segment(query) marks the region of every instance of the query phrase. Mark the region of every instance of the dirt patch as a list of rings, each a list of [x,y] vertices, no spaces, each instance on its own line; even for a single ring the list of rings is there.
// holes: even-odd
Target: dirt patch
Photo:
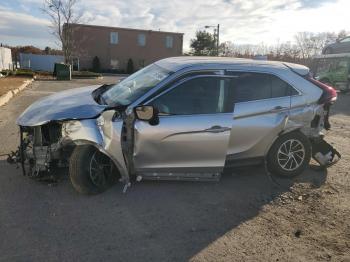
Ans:
[[[3,78],[0,78],[0,96],[1,96],[7,93],[7,92],[17,88],[21,86],[25,81],[30,79],[31,78],[21,77],[7,77]]]

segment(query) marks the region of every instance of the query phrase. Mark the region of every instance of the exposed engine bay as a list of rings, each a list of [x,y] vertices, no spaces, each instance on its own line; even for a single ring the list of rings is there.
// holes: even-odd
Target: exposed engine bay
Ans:
[[[31,127],[20,127],[21,139],[20,149],[22,158],[21,161],[23,165],[23,169],[24,175],[33,176],[33,177],[38,176],[40,172],[50,172],[51,168],[67,166],[69,154],[69,152],[63,152],[64,148],[60,142],[62,135],[62,125],[58,123],[49,123],[41,126]],[[24,168],[25,161],[27,161],[28,169]]]

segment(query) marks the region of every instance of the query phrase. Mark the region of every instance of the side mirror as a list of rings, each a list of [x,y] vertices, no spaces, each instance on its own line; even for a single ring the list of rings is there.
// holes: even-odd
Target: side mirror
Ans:
[[[158,112],[158,110],[154,107],[150,105],[141,105],[143,106],[138,106],[135,108],[135,112],[137,119],[144,121],[150,121],[148,122],[152,125],[155,125],[159,123]]]

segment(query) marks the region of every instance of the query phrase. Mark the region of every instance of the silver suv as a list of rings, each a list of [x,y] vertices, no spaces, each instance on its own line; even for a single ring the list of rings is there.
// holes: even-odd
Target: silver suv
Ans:
[[[82,193],[93,194],[102,192],[118,180],[125,183],[125,190],[130,184],[131,179],[182,180],[218,180],[224,168],[264,163],[272,173],[287,177],[299,174],[306,168],[312,154],[312,142],[322,139],[321,130],[329,128],[328,116],[330,106],[337,98],[335,90],[309,77],[309,68],[299,65],[286,63],[227,58],[185,57],[177,57],[161,60],[148,66],[116,84],[72,89],[41,99],[30,106],[18,119],[21,132],[21,159],[24,173],[34,177],[60,166],[69,166],[70,178],[75,189]]]

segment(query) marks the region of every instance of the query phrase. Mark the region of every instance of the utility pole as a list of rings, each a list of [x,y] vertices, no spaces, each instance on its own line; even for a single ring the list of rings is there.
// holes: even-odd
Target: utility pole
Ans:
[[[217,26],[209,25],[205,26],[205,28],[214,28],[214,39],[216,42],[216,55],[219,56],[219,40],[220,28],[220,24],[217,24]]]
[[[219,38],[220,30],[219,32],[220,28],[220,24],[218,24],[217,27],[217,34],[216,38],[217,42],[217,56],[219,56]]]

